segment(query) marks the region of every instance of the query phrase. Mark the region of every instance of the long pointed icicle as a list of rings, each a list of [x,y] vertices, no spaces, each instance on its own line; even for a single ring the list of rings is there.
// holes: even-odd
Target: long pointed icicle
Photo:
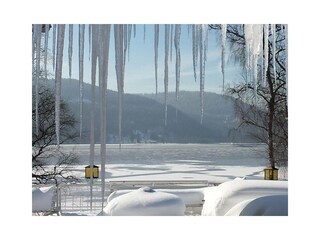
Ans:
[[[172,24],[169,25],[170,29],[170,61],[172,61],[172,55],[173,41],[174,25]]]
[[[221,24],[221,69],[223,81],[223,91],[224,93],[225,85],[225,45],[226,41],[227,25],[225,24]]]
[[[253,36],[252,29],[253,25],[251,24],[245,24],[244,27],[245,45],[245,66],[247,74],[247,80],[246,78],[247,83],[249,79],[250,82],[250,79],[252,67],[251,62],[252,64],[252,56],[251,58]]]
[[[36,135],[40,134],[39,133],[39,113],[38,109],[39,101],[39,86],[40,68],[40,59],[41,41],[41,25],[37,24],[34,30],[36,35],[36,73],[35,92],[35,105],[36,123]]]
[[[286,98],[288,97],[288,24],[286,24],[282,27],[286,28],[284,29],[285,33],[285,67],[286,71],[285,80]]]
[[[268,49],[269,48],[268,45],[269,30],[269,26],[268,24],[264,24],[264,65],[263,70],[264,68],[263,77],[263,82],[264,86],[266,83],[266,79],[268,67],[268,60],[269,62],[268,56],[269,58]]]
[[[55,51],[56,45],[56,33],[57,25],[55,24],[53,24],[53,31],[52,46],[52,52],[53,60],[52,64],[53,68],[53,72],[55,70],[55,66],[56,60],[55,62],[56,53],[56,49]]]
[[[73,46],[73,24],[69,24],[69,42],[68,51],[69,67],[69,77],[71,80],[72,72],[72,62]]]
[[[63,55],[64,41],[65,29],[65,25],[63,24],[59,24],[57,28],[57,33],[58,31],[57,38],[57,54],[56,58],[55,77],[55,125],[57,144],[57,145],[59,149],[60,141],[60,111],[61,91],[61,81],[62,75]]]
[[[253,73],[253,77],[254,93],[255,101],[257,100],[257,96],[258,76],[258,59],[262,52],[262,48],[263,30],[263,25],[259,24],[255,24],[254,26],[253,24],[253,36],[252,53],[252,57]]]
[[[85,32],[85,26],[84,24],[80,24],[79,27],[79,84],[80,102],[80,116],[79,120],[80,130],[79,128],[80,136],[80,140],[82,137],[82,131],[83,125],[82,127],[83,121],[82,121],[83,119],[83,73],[84,65],[83,67],[84,57],[84,44],[85,38],[84,40]]]
[[[98,26],[93,24],[92,29],[92,49],[91,53],[92,55],[91,60],[92,58],[91,65],[91,99],[90,120],[90,209],[92,212],[92,200],[93,178],[93,167],[94,163],[95,137],[95,99],[96,77],[97,58],[98,50],[98,43],[99,39],[97,38],[99,37],[98,32]]]
[[[105,182],[105,175],[106,153],[106,121],[107,117],[106,106],[106,95],[107,89],[108,69],[109,50],[110,34],[110,25],[99,25],[99,33],[100,31],[99,38],[99,77],[100,99],[100,121],[101,125],[100,129],[101,147],[100,145],[101,165],[101,189],[102,197],[101,195],[102,201],[102,211],[104,207]]]
[[[275,59],[276,51],[276,25],[274,24],[270,25],[272,26],[272,35],[273,39],[272,37],[273,41],[272,45],[273,51],[272,49],[273,63],[273,71],[275,82],[277,78],[276,73],[276,57]]]
[[[128,49],[127,47],[128,55],[128,62],[130,59],[130,46],[131,38],[132,28],[132,24],[129,24],[128,27],[128,39],[127,37],[128,45]]]
[[[192,46],[193,60],[193,64],[194,78],[196,82],[197,77],[197,73],[196,75],[197,70],[198,54],[198,32],[197,25],[192,25]]]
[[[91,48],[92,34],[91,35],[92,30],[92,26],[90,23],[88,29],[88,34],[89,48],[89,55],[88,53],[89,57],[89,61],[90,60],[91,52]]]
[[[159,37],[159,26],[160,25],[156,24],[154,26],[154,48],[155,56],[154,54],[155,60],[155,77],[156,91],[156,95],[158,92],[158,53]]]
[[[123,100],[124,84],[124,69],[125,65],[124,56],[124,26],[120,24],[121,25],[114,25],[114,29],[115,51],[115,56],[116,62],[115,66],[117,79],[118,93],[118,123],[119,143],[119,148],[121,151],[122,135],[122,104]]]
[[[44,58],[44,68],[45,78],[47,81],[47,62],[48,50],[48,46],[49,30],[49,24],[46,24],[45,27],[45,43]]]
[[[200,123],[203,124],[204,108],[204,89],[205,71],[205,57],[204,59],[205,53],[205,42],[206,36],[205,36],[207,29],[202,25],[200,25],[199,28],[199,37],[200,63],[200,106],[201,110]]]
[[[168,86],[168,66],[169,44],[170,26],[171,25],[166,24],[165,27],[165,52],[164,75],[164,79],[165,103],[165,119],[164,123],[166,127],[167,125],[167,104]]]
[[[177,102],[179,98],[179,94],[180,78],[180,68],[181,62],[180,47],[180,43],[181,29],[181,25],[179,24],[178,23],[175,27],[174,46],[175,44],[176,54],[176,66],[175,64],[176,70],[176,100]]]

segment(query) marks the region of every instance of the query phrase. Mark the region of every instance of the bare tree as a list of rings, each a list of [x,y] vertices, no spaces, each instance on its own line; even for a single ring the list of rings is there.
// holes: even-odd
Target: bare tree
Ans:
[[[55,99],[53,91],[49,88],[42,86],[39,89],[39,102],[38,106],[39,118],[39,131],[36,135],[35,126],[35,100],[33,96],[32,123],[32,178],[34,183],[53,183],[57,184],[63,181],[72,181],[77,179],[70,175],[68,167],[77,160],[77,156],[72,153],[65,153],[56,147],[55,118]],[[75,129],[76,120],[66,102],[61,101],[60,134],[60,144],[69,143],[75,140],[78,135]]]
[[[236,98],[235,107],[236,112],[239,118],[239,128],[244,128],[249,132],[251,136],[260,141],[267,144],[268,159],[271,167],[282,166],[287,166],[288,156],[288,126],[287,89],[287,81],[286,56],[285,52],[287,51],[285,42],[287,37],[284,30],[286,26],[278,24],[276,27],[276,33],[275,46],[273,46],[273,41],[268,41],[268,46],[263,45],[263,49],[267,48],[268,65],[266,71],[266,80],[262,82],[262,74],[260,74],[258,82],[256,86],[245,78],[227,89],[227,93]],[[227,38],[232,56],[236,62],[243,66],[243,70],[245,73],[245,42],[244,29],[243,25],[227,25]],[[219,30],[221,25],[210,25],[211,29]],[[275,65],[273,59],[273,54],[275,54]],[[263,66],[259,65],[260,71]],[[272,49],[276,49],[275,53]]]

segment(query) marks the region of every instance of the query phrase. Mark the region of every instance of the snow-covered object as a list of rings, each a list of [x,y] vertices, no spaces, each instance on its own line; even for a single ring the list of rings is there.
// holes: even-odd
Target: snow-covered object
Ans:
[[[148,187],[143,187],[129,193],[122,195],[111,200],[104,209],[101,215],[118,216],[183,216],[185,211],[185,205],[181,198],[173,194],[162,192],[156,191]]]
[[[288,195],[268,195],[270,196],[257,197],[259,198],[245,200],[237,204],[228,211],[224,216],[288,216]]]
[[[185,205],[191,205],[202,204],[203,200],[204,200],[204,196],[203,192],[205,188],[199,188],[197,189],[156,189],[157,192],[161,192],[173,194],[181,198],[183,201]],[[125,194],[130,193],[135,190],[117,190],[110,194],[107,200],[108,203],[114,199]]]
[[[53,203],[54,199],[53,198],[55,194],[55,189],[56,188],[53,186],[48,187],[32,188],[32,211],[34,212],[47,211],[51,211],[53,208]]]
[[[287,181],[277,181],[255,180],[243,180],[241,181],[230,181],[223,183],[217,187],[213,187],[207,188],[204,192],[204,198],[205,202],[202,211],[201,215],[212,216],[223,216],[231,209],[236,205],[244,201],[251,200],[261,197],[267,196],[282,195],[288,195],[288,188]],[[258,205],[263,203],[263,200],[259,200]]]

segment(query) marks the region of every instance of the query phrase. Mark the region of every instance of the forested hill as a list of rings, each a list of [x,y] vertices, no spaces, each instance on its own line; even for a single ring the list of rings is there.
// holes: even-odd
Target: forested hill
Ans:
[[[168,100],[167,126],[164,125],[165,108],[164,105],[164,93],[159,93],[158,95],[152,94],[125,94],[123,104],[123,121],[122,134],[124,143],[147,142],[191,143],[237,142],[246,142],[251,141],[245,135],[233,134],[232,128],[236,126],[236,118],[234,114],[233,102],[232,98],[212,93],[205,93],[204,100],[204,115],[203,124],[200,124],[200,96],[199,92],[180,92],[179,102],[175,101],[175,93],[169,93]],[[107,90],[107,137],[108,143],[118,143],[118,92]],[[70,106],[78,122],[80,109],[79,104],[79,81],[71,79],[62,79],[62,97]],[[91,84],[84,83],[83,94],[83,136],[79,143],[90,143],[90,131]],[[95,130],[96,141],[98,144],[100,137],[99,89],[100,88],[96,87]],[[54,81],[49,80],[46,85],[54,86]]]

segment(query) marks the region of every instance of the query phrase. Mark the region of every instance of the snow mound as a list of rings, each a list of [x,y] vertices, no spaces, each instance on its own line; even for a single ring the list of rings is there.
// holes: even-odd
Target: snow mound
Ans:
[[[156,191],[149,187],[143,187],[141,188],[130,192],[116,197],[109,201],[107,205],[104,209],[102,214],[98,215],[121,216],[183,216],[185,211],[185,205],[181,198],[173,194],[162,192]]]
[[[204,193],[203,195],[204,188],[199,188],[201,189],[158,189],[155,191],[160,192],[161,192],[173,194],[181,198],[183,201],[185,205],[193,205],[202,204],[204,197]],[[135,190],[117,190],[110,194],[107,201],[108,203],[115,198],[120,196],[131,192]]]
[[[270,196],[265,196],[254,199],[246,200],[244,201],[239,203],[230,209],[225,215],[226,216],[287,216],[288,214],[288,195],[274,195]]]
[[[204,203],[201,215],[210,216],[225,216],[234,206],[235,208],[229,213],[229,215],[239,213],[246,208],[243,214],[248,214],[254,212],[255,209],[261,209],[264,205],[264,209],[270,211],[275,215],[278,215],[274,212],[277,209],[269,209],[271,203],[267,202],[269,200],[273,202],[279,201],[283,204],[279,208],[287,208],[287,201],[284,205],[285,197],[274,197],[258,199],[262,197],[280,195],[288,195],[288,188],[287,181],[277,181],[255,180],[242,180],[240,181],[229,181],[221,184],[217,187],[209,187],[204,192]],[[281,211],[278,209],[283,214],[286,210],[281,209]],[[260,213],[257,210],[255,214]],[[236,208],[236,204],[240,204]],[[252,200],[257,199],[256,202]],[[249,210],[250,206],[252,210]],[[263,213],[267,215],[267,212]]]
[[[50,211],[52,210],[53,200],[53,198],[55,193],[55,189],[56,188],[53,186],[48,187],[32,188],[32,210],[33,212]]]

